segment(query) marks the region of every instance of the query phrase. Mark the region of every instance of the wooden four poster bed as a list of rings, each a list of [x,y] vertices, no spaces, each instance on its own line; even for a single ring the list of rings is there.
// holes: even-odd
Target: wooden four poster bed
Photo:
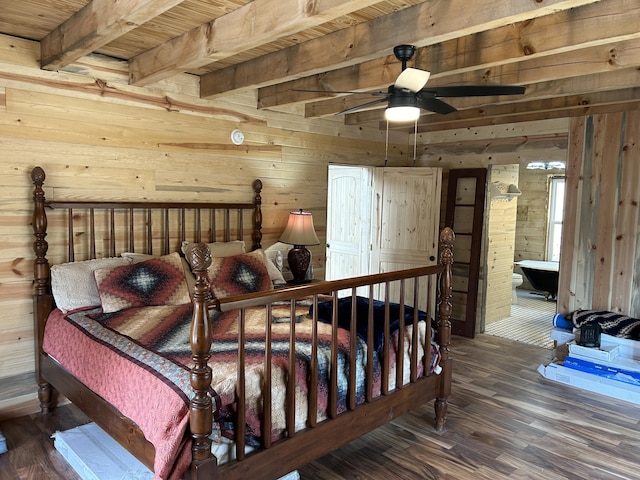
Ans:
[[[35,167],[31,175],[34,186],[34,314],[37,342],[36,365],[41,411],[47,415],[54,406],[53,386],[155,473],[155,478],[232,479],[236,478],[275,479],[384,424],[420,404],[434,400],[436,431],[444,430],[453,363],[449,355],[453,232],[446,227],[440,234],[440,264],[355,278],[274,289],[264,279],[264,262],[269,262],[261,249],[261,181],[255,180],[253,200],[246,203],[104,202],[45,200],[43,168]],[[158,274],[176,282],[130,296],[131,278],[138,278]],[[251,270],[253,280],[248,291],[226,281],[226,271]],[[244,243],[250,237],[249,253],[219,253],[223,249]],[[98,288],[96,300],[81,299],[85,287]],[[182,246],[190,266],[177,254]]]

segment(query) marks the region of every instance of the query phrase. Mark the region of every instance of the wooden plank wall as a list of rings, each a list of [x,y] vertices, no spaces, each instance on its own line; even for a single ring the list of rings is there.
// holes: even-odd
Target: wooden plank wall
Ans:
[[[564,227],[558,303],[558,311],[569,312],[579,308],[611,310],[638,317],[640,313],[640,288],[638,279],[640,263],[639,215],[640,193],[640,112],[631,111],[619,113],[597,115],[572,119],[570,129],[569,166],[567,173],[566,216],[576,220]]]
[[[46,189],[47,198],[212,201],[251,201],[251,182],[258,177],[263,181],[263,247],[275,243],[286,223],[289,211],[301,208],[311,211],[321,244],[312,248],[315,275],[323,277],[326,209],[327,164],[334,163],[383,166],[385,153],[385,134],[375,125],[368,127],[344,126],[342,119],[304,120],[302,113],[291,107],[291,113],[256,110],[255,91],[216,101],[199,100],[197,77],[186,75],[145,88],[128,86],[126,63],[97,56],[88,57],[61,72],[42,72],[38,65],[38,43],[0,35],[0,188],[3,193],[0,205],[0,399],[0,417],[6,404],[20,413],[28,413],[15,404],[25,402],[17,378],[26,378],[33,386],[34,350],[32,319],[33,235],[30,224],[32,215],[30,172],[38,164],[47,172]],[[407,155],[408,134],[391,131],[389,166],[410,165]],[[245,144],[236,147],[230,140],[230,132],[238,127],[245,133]]]
[[[485,214],[487,243],[484,248],[485,254],[485,310],[484,319],[485,325],[489,323],[509,317],[511,312],[512,280],[515,240],[517,206],[518,198],[513,196],[509,197],[497,194],[492,190],[492,184],[497,183],[518,185],[519,165],[515,164],[508,165],[493,165],[488,174],[489,198],[487,210]]]

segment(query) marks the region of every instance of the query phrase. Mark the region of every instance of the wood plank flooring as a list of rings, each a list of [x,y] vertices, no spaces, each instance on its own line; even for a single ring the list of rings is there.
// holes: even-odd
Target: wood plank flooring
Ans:
[[[640,406],[549,381],[536,372],[537,365],[550,361],[550,350],[488,335],[478,335],[475,340],[454,338],[451,350],[455,362],[454,383],[448,413],[447,430],[443,433],[433,432],[433,403],[422,406],[387,425],[299,469],[303,480],[469,479],[540,479],[548,480],[571,479],[640,479],[640,432],[639,428]],[[50,436],[54,431],[69,429],[88,420],[72,406],[66,405],[47,418],[36,415],[26,416],[0,423],[0,429],[7,438],[9,452],[0,455],[0,480],[78,479],[54,449]]]

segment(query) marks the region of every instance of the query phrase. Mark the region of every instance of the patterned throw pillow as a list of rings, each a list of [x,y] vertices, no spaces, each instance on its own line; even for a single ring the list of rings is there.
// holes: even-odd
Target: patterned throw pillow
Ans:
[[[259,250],[248,253],[226,257],[216,257],[212,259],[212,263],[208,271],[212,292],[216,298],[221,298],[273,289],[273,285],[269,276],[265,262],[265,257],[262,251]]]
[[[171,254],[124,266],[108,269],[101,269],[94,272],[104,313],[112,313],[126,308],[146,306],[179,305],[191,302],[180,256],[177,252]]]
[[[181,257],[181,262],[183,267],[183,271],[186,279],[189,293],[192,298],[193,296],[195,285],[195,278],[191,270],[191,268],[186,258]],[[123,252],[121,255],[122,257],[130,259],[132,263],[136,263],[148,260],[153,258],[157,258],[157,256],[146,254],[137,253],[131,252]]]

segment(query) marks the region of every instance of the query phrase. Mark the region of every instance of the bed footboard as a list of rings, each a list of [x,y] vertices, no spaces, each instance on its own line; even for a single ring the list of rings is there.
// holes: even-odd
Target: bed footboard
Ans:
[[[195,393],[191,408],[191,421],[194,463],[191,470],[192,478],[266,478],[277,478],[380,426],[423,403],[434,399],[435,431],[444,431],[451,387],[452,361],[450,354],[453,243],[455,235],[451,229],[445,227],[440,236],[440,265],[327,282],[316,283],[237,297],[211,300],[207,298],[206,270],[210,260],[203,244],[195,250],[191,262],[197,278],[196,308],[191,328],[194,366],[191,375]],[[264,384],[270,385],[275,374],[271,366],[276,354],[270,349],[276,335],[271,332],[273,305],[288,301],[292,305],[301,299],[312,299],[311,315],[314,328],[310,353],[310,374],[312,379],[318,376],[317,362],[319,338],[317,328],[319,298],[330,298],[333,303],[331,352],[327,356],[331,365],[338,365],[337,341],[338,333],[337,306],[340,292],[351,292],[354,312],[356,292],[368,289],[370,297],[369,327],[373,325],[374,290],[382,285],[383,292],[384,330],[383,353],[394,341],[391,334],[390,295],[394,281],[399,285],[400,299],[411,298],[416,305],[422,293],[437,290],[437,300],[434,305],[429,302],[425,310],[437,313],[432,322],[425,322],[425,339],[433,335],[439,346],[440,374],[417,373],[428,365],[430,354],[425,347],[421,365],[417,352],[417,335],[413,335],[406,345],[400,341],[395,344],[402,355],[407,355],[410,373],[407,383],[397,382],[393,388],[382,386],[379,395],[371,393],[372,387],[368,383],[366,401],[355,405],[355,359],[351,365],[349,379],[345,381],[348,399],[344,411],[338,411],[336,395],[338,380],[333,367],[329,387],[327,421],[316,421],[318,397],[319,393],[311,379],[306,427],[301,430],[295,428],[295,413],[290,409],[286,410],[287,424],[285,438],[272,441],[269,434],[271,426],[263,425],[263,445],[258,451],[247,454],[244,449],[245,433],[242,427],[236,430],[235,459],[219,466],[209,449],[213,402],[207,398],[212,373],[207,367],[209,336],[207,302],[220,312],[239,311],[236,399],[237,409],[236,425],[244,425],[249,401],[245,390],[246,338],[244,323],[249,309],[259,307],[267,312],[266,322]],[[406,331],[419,332],[417,309],[406,316],[404,303],[400,303],[399,338],[404,338]],[[381,357],[383,377],[394,370],[397,379],[404,379],[403,362],[394,365],[385,353]],[[262,419],[270,423],[274,395],[269,389],[264,389]],[[296,405],[296,378],[289,374],[286,405]],[[296,322],[290,322],[289,352],[294,352],[296,340]],[[369,328],[367,365],[370,369],[373,362],[372,334]],[[351,333],[357,330],[357,318],[351,313]],[[297,360],[289,353],[288,365],[293,370]],[[355,346],[355,335],[351,335],[351,348]]]

